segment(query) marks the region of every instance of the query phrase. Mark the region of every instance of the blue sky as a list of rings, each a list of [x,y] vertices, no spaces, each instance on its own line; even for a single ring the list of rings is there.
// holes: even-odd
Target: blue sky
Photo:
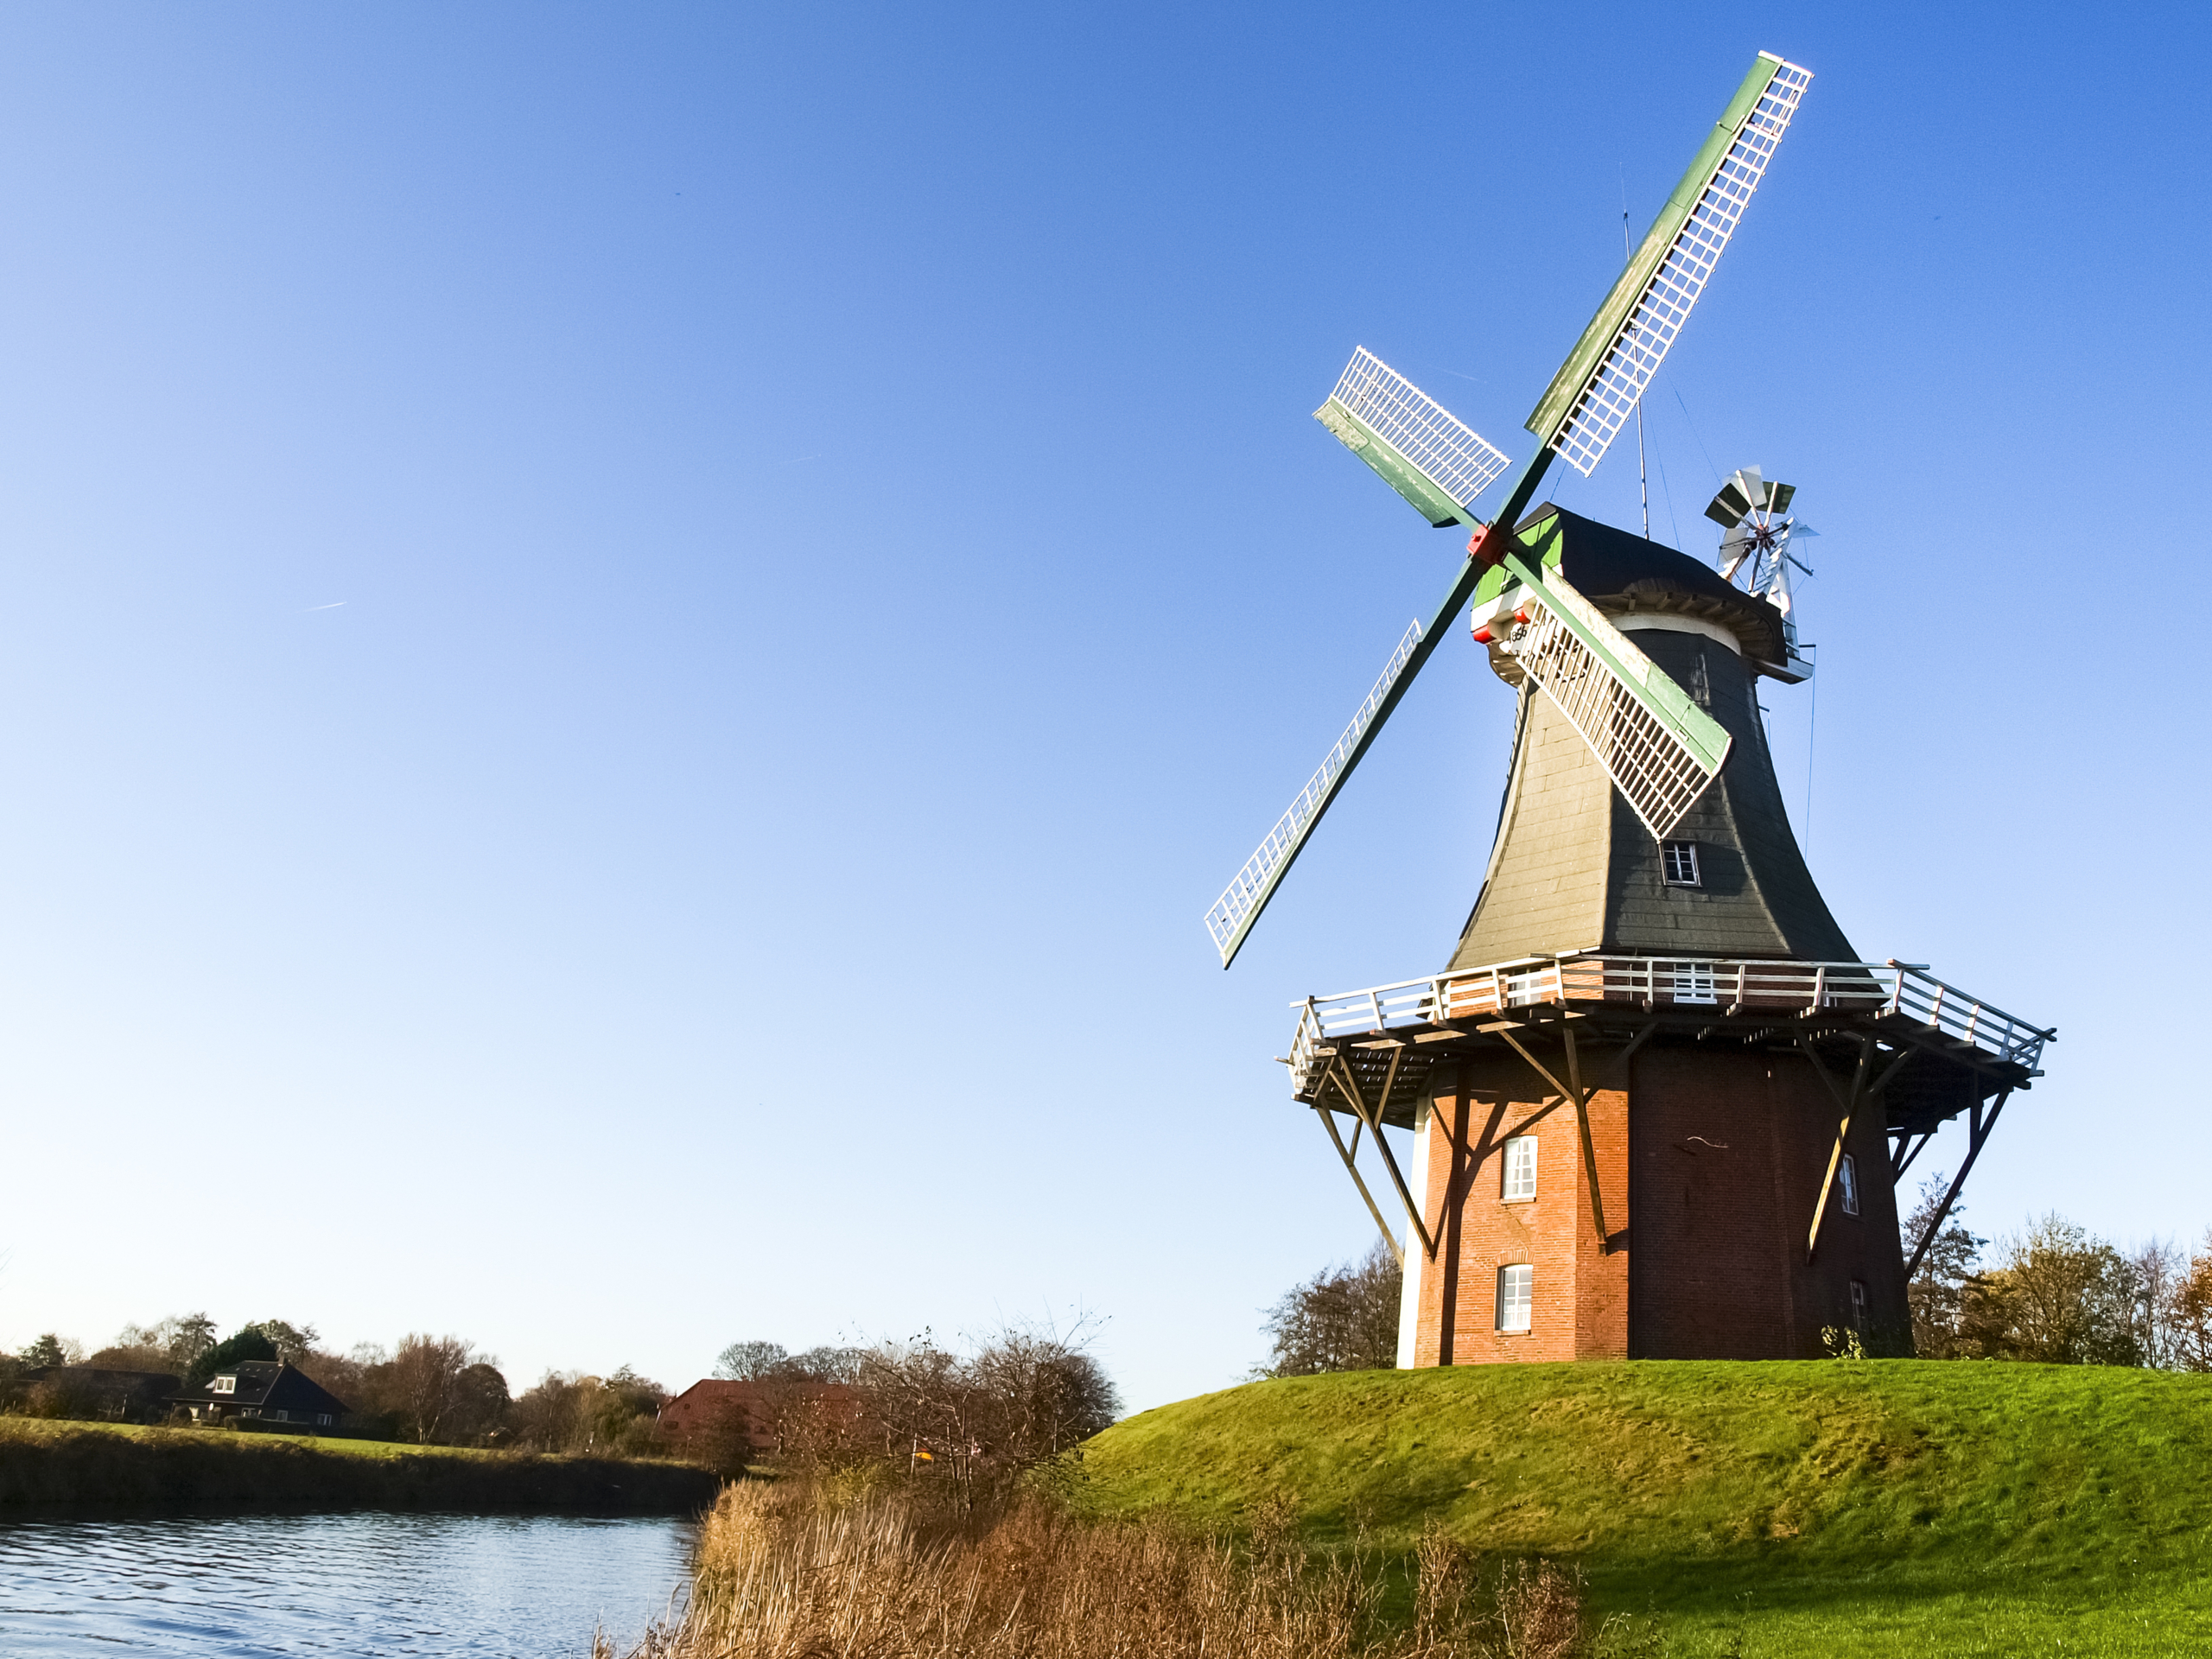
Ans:
[[[1313,767],[1456,556],[1308,418],[1355,344],[1371,347],[1517,457],[1525,414],[1618,267],[1624,197],[1638,234],[1758,48],[1793,57],[1818,79],[1649,407],[1655,536],[1704,554],[1715,474],[1750,462],[1799,484],[1818,575],[1800,594],[1819,686],[1769,693],[1777,763],[1830,905],[1863,955],[1910,960],[2061,1031],[2045,1081],[2014,1104],[1967,1193],[1985,1231],[2052,1206],[2122,1240],[2205,1228],[2206,1084],[2184,1065],[2202,893],[2206,428],[2204,14],[2190,8],[447,6],[0,8],[0,1087],[10,1156],[0,1230],[0,1343],[56,1328],[92,1343],[174,1311],[315,1321],[338,1344],[449,1329],[496,1351],[518,1387],[551,1364],[692,1379],[734,1338],[808,1344],[1090,1310],[1133,1405],[1225,1385],[1263,1355],[1260,1311],[1291,1282],[1366,1248],[1370,1223],[1281,1071],[1294,998],[1428,973],[1448,955],[1487,855],[1511,700],[1463,642],[1440,651],[1227,976],[1198,917]],[[1554,474],[1564,505],[1632,524],[1634,454],[1618,448],[1592,480]]]

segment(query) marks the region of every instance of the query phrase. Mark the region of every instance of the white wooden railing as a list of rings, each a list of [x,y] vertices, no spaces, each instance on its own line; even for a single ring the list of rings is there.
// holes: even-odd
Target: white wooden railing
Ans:
[[[1336,1042],[1411,1027],[1447,1027],[1539,1004],[1626,1003],[1649,1008],[1708,1008],[1719,1014],[1788,1014],[1833,1010],[1908,1020],[1993,1058],[2037,1072],[2044,1045],[2055,1035],[1951,987],[1914,964],[1630,957],[1589,954],[1528,958],[1304,1001],[1290,1058],[1295,1087],[1302,1095],[1323,1055]]]

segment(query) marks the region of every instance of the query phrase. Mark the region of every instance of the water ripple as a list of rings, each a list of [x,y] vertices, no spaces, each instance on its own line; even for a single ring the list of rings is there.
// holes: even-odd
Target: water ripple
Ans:
[[[550,1659],[587,1654],[594,1624],[632,1638],[679,1592],[693,1527],[671,1520],[353,1514],[23,1522],[0,1525],[0,1652],[13,1659],[132,1652],[257,1659],[261,1656],[465,1656],[468,1659]]]

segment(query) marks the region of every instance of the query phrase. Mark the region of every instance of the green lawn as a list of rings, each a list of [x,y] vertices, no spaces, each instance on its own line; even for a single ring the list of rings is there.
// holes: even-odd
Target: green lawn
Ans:
[[[1085,1465],[1086,1502],[1109,1515],[1166,1505],[1210,1526],[1235,1526],[1251,1503],[1279,1492],[1295,1500],[1317,1541],[1340,1539],[1362,1524],[1389,1548],[1408,1545],[1431,1516],[1484,1552],[1571,1560],[1587,1574],[1595,1610],[1649,1617],[1677,1654],[2212,1654],[2212,1377],[2100,1369],[1904,1362],[1741,1363],[1635,1362],[1359,1373],[1257,1383],[1136,1415],[1091,1442]]]

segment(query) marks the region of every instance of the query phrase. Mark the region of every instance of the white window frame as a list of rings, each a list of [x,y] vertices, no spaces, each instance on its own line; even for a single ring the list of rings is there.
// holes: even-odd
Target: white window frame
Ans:
[[[1840,1202],[1842,1213],[1854,1217],[1860,1214],[1860,1198],[1855,1159],[1853,1155],[1847,1153],[1841,1156],[1839,1170]]]
[[[1717,980],[1712,962],[1685,960],[1656,963],[1654,969],[1659,988],[1665,990],[1674,1003],[1705,1005],[1717,1003]]]
[[[1496,1328],[1501,1334],[1527,1334],[1533,1326],[1533,1264],[1514,1263],[1499,1267],[1497,1285]]]
[[[236,1379],[235,1375],[217,1376],[212,1379],[209,1385],[210,1394],[230,1395],[235,1393]]]
[[[1690,840],[1669,840],[1661,842],[1662,883],[1669,887],[1701,887],[1701,870],[1697,842]]]
[[[1503,1143],[1502,1178],[1502,1201],[1508,1203],[1529,1202],[1535,1199],[1538,1162],[1537,1136],[1526,1134],[1508,1137]]]

